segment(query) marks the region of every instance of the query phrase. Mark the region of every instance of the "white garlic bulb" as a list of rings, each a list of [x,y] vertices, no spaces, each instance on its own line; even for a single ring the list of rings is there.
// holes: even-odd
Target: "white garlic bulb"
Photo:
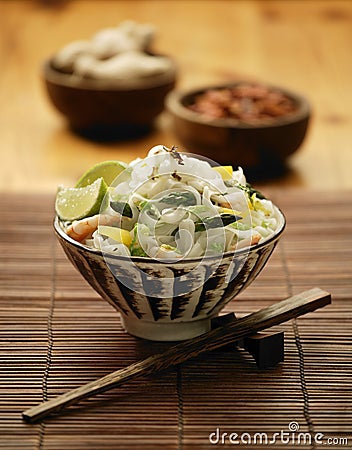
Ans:
[[[149,24],[139,24],[133,21],[126,21],[114,28],[108,28],[101,30],[94,35],[90,41],[76,41],[66,46],[55,55],[53,59],[54,67],[65,72],[69,72],[84,77],[99,79],[118,79],[140,78],[162,73],[168,71],[171,66],[170,58],[146,54],[146,51],[150,46],[155,33],[154,27]]]

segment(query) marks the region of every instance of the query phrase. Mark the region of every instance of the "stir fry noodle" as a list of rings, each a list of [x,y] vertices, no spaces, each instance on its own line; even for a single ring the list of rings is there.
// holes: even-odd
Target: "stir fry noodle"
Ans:
[[[175,147],[169,149],[160,145],[151,149],[146,158],[133,161],[127,167],[114,181],[108,189],[99,214],[67,224],[66,231],[72,238],[90,247],[121,256],[134,256],[170,260],[218,255],[231,251],[247,248],[265,241],[273,235],[280,226],[280,214],[277,208],[259,192],[249,185],[241,168],[233,170],[231,166],[213,166],[211,161],[202,159],[194,155],[179,153]]]

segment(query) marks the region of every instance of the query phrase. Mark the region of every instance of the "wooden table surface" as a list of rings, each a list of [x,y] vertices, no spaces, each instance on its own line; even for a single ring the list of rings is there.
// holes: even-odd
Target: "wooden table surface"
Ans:
[[[208,83],[227,81],[239,76],[255,78],[264,81],[285,86],[306,95],[312,104],[314,115],[308,135],[302,147],[289,161],[291,170],[286,176],[276,180],[271,180],[269,184],[333,190],[351,188],[352,143],[352,60],[351,55],[352,33],[352,1],[184,1],[180,0],[122,1],[53,1],[15,1],[0,1],[0,145],[2,157],[0,168],[0,191],[54,192],[58,184],[71,185],[83,171],[96,162],[106,159],[120,159],[128,161],[138,156],[144,156],[149,148],[160,143],[167,145],[177,144],[162,114],[159,119],[155,130],[147,136],[135,141],[105,144],[98,144],[77,137],[68,130],[63,120],[47,101],[41,78],[41,65],[44,59],[72,40],[88,38],[102,28],[114,26],[127,18],[143,23],[153,23],[158,30],[154,48],[171,55],[176,59],[180,68],[178,88],[186,88]]]

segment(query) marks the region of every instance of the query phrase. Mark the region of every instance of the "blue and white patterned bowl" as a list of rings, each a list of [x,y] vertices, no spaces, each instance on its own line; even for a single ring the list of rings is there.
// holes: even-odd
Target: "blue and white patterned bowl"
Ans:
[[[54,222],[54,228],[59,241],[69,259],[90,285],[121,314],[123,324],[127,332],[135,336],[155,341],[174,341],[192,338],[210,330],[212,318],[218,315],[223,307],[254,280],[263,268],[279,240],[285,227],[285,217],[279,209],[280,224],[277,232],[267,240],[249,248],[225,253],[222,258],[214,257],[195,258],[169,263],[144,257],[127,257],[104,254],[100,251],[85,246],[67,236],[58,217]]]

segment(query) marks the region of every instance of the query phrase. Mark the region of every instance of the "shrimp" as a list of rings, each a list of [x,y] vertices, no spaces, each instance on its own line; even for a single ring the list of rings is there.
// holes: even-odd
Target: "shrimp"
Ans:
[[[73,239],[79,242],[83,242],[86,238],[91,238],[93,233],[98,227],[98,225],[116,225],[120,224],[121,220],[121,216],[113,216],[106,214],[99,214],[79,220],[73,221],[68,227],[66,231],[67,235]]]
[[[255,234],[250,237],[243,239],[230,246],[230,249],[231,251],[236,250],[243,248],[252,246],[258,244],[261,238],[261,237],[259,234]]]

